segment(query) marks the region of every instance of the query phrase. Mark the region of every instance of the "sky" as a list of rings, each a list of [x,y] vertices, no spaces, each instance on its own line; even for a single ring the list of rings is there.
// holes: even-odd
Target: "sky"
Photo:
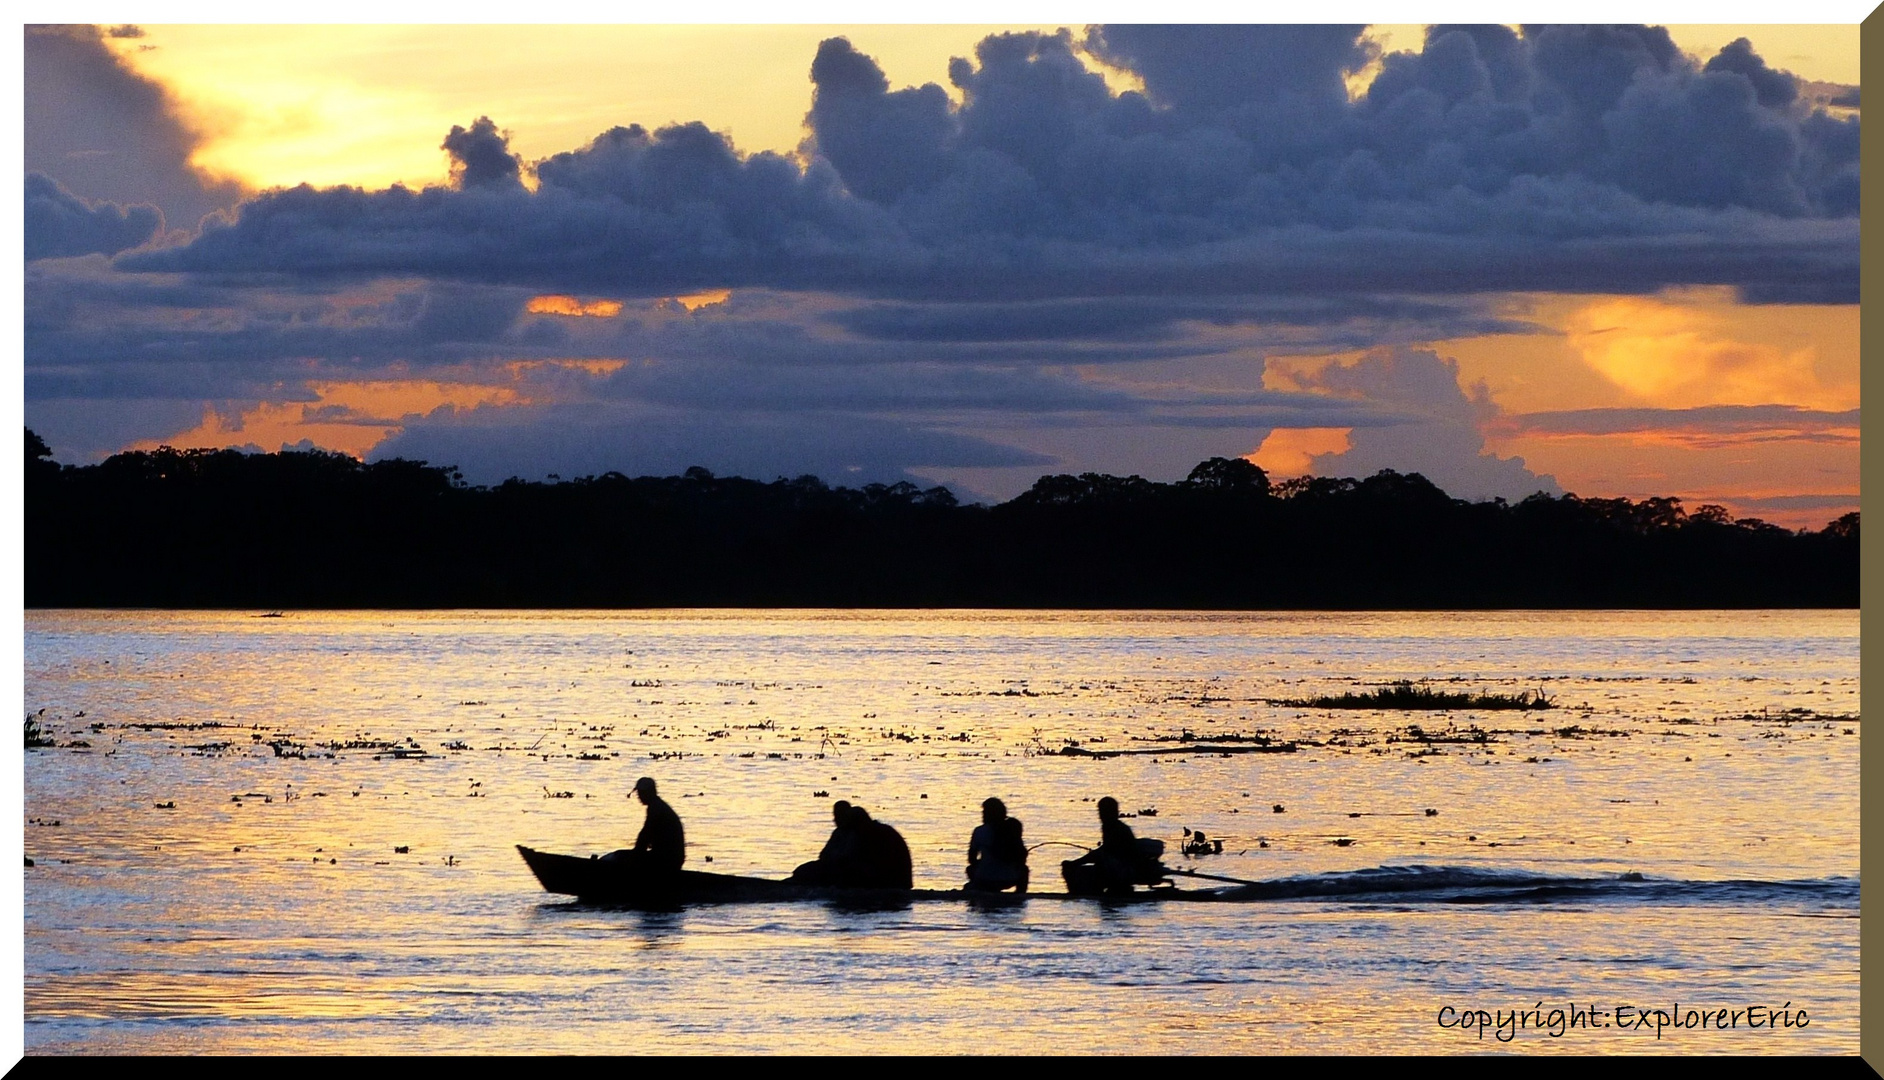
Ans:
[[[949,485],[965,498],[1009,499],[1045,473],[1105,472],[1175,481],[1208,456],[1248,456],[1275,477],[1420,472],[1459,498],[1673,496],[1794,527],[1817,527],[1858,505],[1858,75],[1856,26],[607,26],[243,26],[138,24],[25,29],[25,417],[66,463],[166,445],[325,449],[454,464],[473,482],[680,471]]]

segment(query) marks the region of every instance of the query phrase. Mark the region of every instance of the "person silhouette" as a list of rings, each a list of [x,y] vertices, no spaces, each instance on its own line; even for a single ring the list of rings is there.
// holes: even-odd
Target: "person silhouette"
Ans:
[[[1070,893],[1120,895],[1132,893],[1136,884],[1155,884],[1165,873],[1161,860],[1164,842],[1153,839],[1139,840],[1120,818],[1118,800],[1108,796],[1100,799],[1097,806],[1102,832],[1101,845],[1080,858],[1063,862],[1062,869]]]
[[[859,838],[859,868],[847,884],[865,888],[909,889],[913,887],[913,862],[907,843],[897,830],[886,823],[874,820],[862,806],[853,806],[849,813],[849,819]]]
[[[655,781],[647,776],[636,780],[633,791],[646,808],[644,822],[634,847],[613,852],[603,857],[607,861],[623,863],[637,875],[649,878],[671,877],[678,874],[684,862],[685,843],[683,826],[677,814],[658,794]]]
[[[966,888],[972,891],[998,892],[1013,887],[1018,894],[1026,892],[1029,875],[1020,819],[1008,817],[1006,805],[999,799],[991,797],[982,803],[982,824],[973,830],[969,845]]]
[[[804,863],[795,869],[789,880],[796,883],[818,885],[838,885],[846,883],[854,875],[859,858],[860,837],[851,820],[852,804],[845,800],[839,800],[832,805],[834,828],[816,860]]]

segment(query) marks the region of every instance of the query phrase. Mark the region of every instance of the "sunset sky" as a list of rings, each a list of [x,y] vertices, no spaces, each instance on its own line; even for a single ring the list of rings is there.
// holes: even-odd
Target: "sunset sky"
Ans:
[[[1247,455],[1275,476],[1421,472],[1458,497],[1672,495],[1801,528],[1858,508],[1858,27],[1029,26],[212,26],[29,27],[25,41],[25,419],[70,464],[131,448],[307,446],[460,465],[469,480],[676,473],[691,465],[763,479],[814,472],[831,483],[946,482],[965,498],[1011,498],[1043,473],[1100,471],[1174,481],[1205,457]]]

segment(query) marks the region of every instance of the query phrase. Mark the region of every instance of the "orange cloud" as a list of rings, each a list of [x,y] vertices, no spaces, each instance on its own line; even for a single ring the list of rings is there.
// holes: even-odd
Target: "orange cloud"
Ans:
[[[163,444],[191,449],[257,446],[270,451],[307,442],[359,458],[400,429],[406,417],[428,413],[440,407],[469,408],[487,404],[507,405],[528,403],[509,387],[413,380],[311,383],[315,402],[262,402],[230,418],[213,407],[206,408],[201,422],[196,427],[167,438],[134,443],[130,450],[152,450]]]
[[[1654,297],[1616,297],[1582,307],[1568,318],[1564,327],[1569,343],[1589,366],[1637,399],[1665,407],[1779,403],[1819,405],[1827,398],[1816,371],[1816,349],[1810,342],[1794,348],[1741,338],[1718,314],[1701,305],[1674,304]]]
[[[1513,296],[1500,305],[1500,316],[1540,326],[1546,333],[1490,335],[1434,342],[1432,348],[1459,361],[1463,383],[1486,382],[1492,398],[1505,410],[1518,413],[1585,408],[1640,406],[1677,408],[1732,404],[1787,404],[1834,411],[1859,405],[1859,313],[1857,305],[1753,305],[1739,303],[1732,288],[1690,288],[1648,296]]]
[[[526,311],[539,314],[552,314],[575,317],[614,317],[624,308],[621,302],[605,299],[591,301],[585,304],[575,297],[564,295],[543,295],[532,298],[526,305]]]
[[[731,291],[727,289],[717,289],[682,295],[672,298],[676,302],[690,312],[702,307],[725,302],[731,296]]]
[[[1273,476],[1290,477],[1304,475],[1311,471],[1314,455],[1345,453],[1350,447],[1351,428],[1278,428],[1272,430],[1257,449],[1244,457]]]

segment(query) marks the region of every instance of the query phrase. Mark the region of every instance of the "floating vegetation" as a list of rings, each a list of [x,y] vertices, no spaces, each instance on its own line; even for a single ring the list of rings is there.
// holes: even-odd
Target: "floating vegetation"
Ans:
[[[347,750],[391,750],[398,746],[397,742],[386,740],[378,740],[367,738],[354,738],[343,741],[339,740],[333,740],[319,745],[326,749],[338,751]]]
[[[1268,744],[1244,744],[1223,745],[1201,742],[1155,748],[1108,750],[1089,750],[1069,740],[1067,745],[1062,746],[1057,752],[1058,756],[1073,757],[1109,758],[1125,756],[1200,754],[1214,754],[1222,756],[1255,753],[1296,753],[1298,748],[1296,743]]]
[[[1186,727],[1178,736],[1130,736],[1132,742],[1168,742],[1191,743],[1198,742],[1221,743],[1254,743],[1260,745],[1271,745],[1274,741],[1271,736],[1259,732],[1252,734],[1234,733],[1216,733],[1200,736]],[[1092,741],[1103,741],[1098,738]]]
[[[1348,693],[1301,699],[1270,699],[1268,704],[1287,707],[1314,708],[1420,710],[1477,709],[1486,710],[1527,710],[1556,708],[1555,702],[1541,691],[1523,691],[1517,694],[1475,693],[1443,691],[1409,681],[1401,681],[1364,693]]]
[[[29,749],[54,746],[55,742],[48,731],[40,726],[32,716],[27,716],[24,723],[24,748]]]
[[[1406,726],[1403,733],[1390,735],[1385,739],[1388,743],[1411,741],[1429,745],[1437,743],[1444,744],[1472,744],[1483,745],[1498,741],[1492,737],[1493,733],[1473,726],[1463,731],[1451,728],[1444,732],[1427,732],[1418,724]]]

